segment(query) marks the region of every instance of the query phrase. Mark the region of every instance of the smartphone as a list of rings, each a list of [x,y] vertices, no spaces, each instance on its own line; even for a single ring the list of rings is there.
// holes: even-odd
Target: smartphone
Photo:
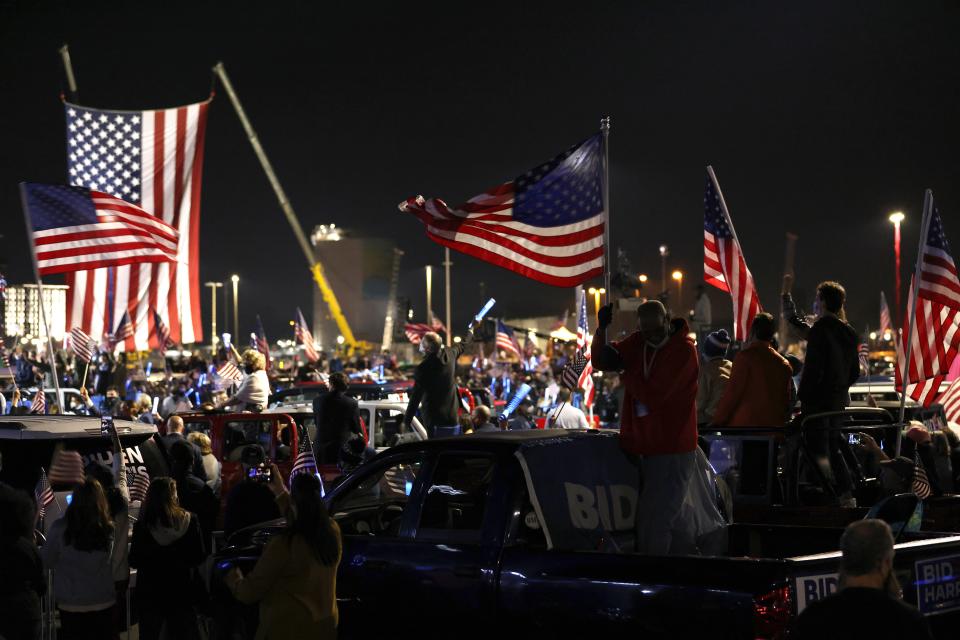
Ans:
[[[861,445],[861,438],[860,434],[848,434],[848,443],[851,445]]]
[[[101,416],[101,437],[111,437],[115,431],[115,427],[112,416]]]

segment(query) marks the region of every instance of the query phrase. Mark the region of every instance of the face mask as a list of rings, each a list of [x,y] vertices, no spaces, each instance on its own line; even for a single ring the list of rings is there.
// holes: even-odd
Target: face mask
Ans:
[[[813,305],[813,314],[818,317],[822,316],[821,315],[821,304],[819,298],[815,298]]]
[[[245,366],[244,368],[247,374],[252,374],[254,371],[253,367],[251,366]]]
[[[422,355],[427,353],[426,345],[424,341],[421,341],[419,347],[419,351]]]

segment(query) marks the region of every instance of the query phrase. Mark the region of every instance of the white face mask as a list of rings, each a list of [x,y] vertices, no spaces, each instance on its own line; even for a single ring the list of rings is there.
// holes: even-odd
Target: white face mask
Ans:
[[[426,354],[427,352],[426,344],[422,339],[419,345],[419,352],[422,354]]]

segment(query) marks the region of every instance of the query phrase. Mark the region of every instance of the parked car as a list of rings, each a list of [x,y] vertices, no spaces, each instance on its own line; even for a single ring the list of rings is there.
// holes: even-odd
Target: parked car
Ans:
[[[327,496],[328,508],[343,533],[343,557],[339,566],[337,588],[341,637],[432,637],[452,634],[482,637],[507,633],[512,637],[581,637],[585,634],[651,638],[784,638],[804,606],[836,589],[840,527],[734,524],[721,528],[727,539],[712,556],[646,556],[630,552],[637,476],[631,465],[633,486],[603,479],[610,469],[627,465],[614,432],[538,430],[444,438],[404,444],[388,450],[356,471]],[[929,533],[902,533],[894,565],[908,600],[941,625],[956,625],[960,603],[950,596],[960,584],[960,572],[930,571],[941,562],[960,569],[960,537]],[[215,560],[219,572],[236,565],[249,572],[266,542],[283,528],[279,521],[236,532]],[[537,452],[548,453],[537,468],[532,463]]]

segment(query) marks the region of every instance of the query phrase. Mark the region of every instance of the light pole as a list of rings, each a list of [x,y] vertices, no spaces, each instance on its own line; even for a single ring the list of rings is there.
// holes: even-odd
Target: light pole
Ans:
[[[211,318],[211,348],[215,353],[218,340],[217,331],[217,289],[223,287],[223,283],[210,281],[205,283],[206,286],[211,288],[211,299],[212,303]]]
[[[661,285],[663,293],[667,291],[667,274],[666,259],[669,254],[668,246],[664,245],[660,245],[659,250],[661,261]]]
[[[898,211],[890,214],[889,219],[894,226],[894,242],[895,264],[895,298],[897,325],[899,328],[902,324],[901,287],[901,273],[900,254],[901,232],[901,224],[905,217],[903,213]]]
[[[677,281],[678,292],[677,303],[677,307],[681,314],[683,313],[683,304],[682,291],[683,275],[682,271],[678,270],[674,270],[671,275],[673,280]]]
[[[606,293],[606,288],[596,288],[592,287],[588,289],[588,293],[594,296],[595,308],[595,313],[598,313],[600,305],[600,296]]]
[[[231,280],[233,288],[233,324],[234,336],[239,336],[238,305],[238,287],[239,279],[238,275],[235,274],[231,276]]]
[[[426,288],[427,324],[432,326],[433,322],[432,311],[432,267],[428,264],[425,268],[426,276]]]

